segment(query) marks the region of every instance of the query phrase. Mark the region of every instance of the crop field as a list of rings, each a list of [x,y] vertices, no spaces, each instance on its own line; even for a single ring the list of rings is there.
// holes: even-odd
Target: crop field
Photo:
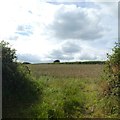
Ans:
[[[31,112],[35,117],[40,118],[94,118],[115,117],[114,113],[113,115],[110,114],[112,107],[107,108],[106,105],[108,101],[102,101],[101,96],[102,91],[105,86],[105,82],[103,82],[101,75],[103,72],[104,65],[94,64],[71,64],[73,65],[65,64],[36,64],[32,65],[28,65],[33,75],[43,86],[43,93],[42,97],[38,103],[32,107],[31,108]]]
[[[95,79],[100,77],[101,73],[103,70],[103,65],[101,65],[95,64],[97,65],[91,64],[93,65],[88,64],[84,65],[80,64],[71,64],[73,65],[65,64],[36,64],[34,65],[29,65],[35,77],[40,78],[38,77],[44,76],[48,76],[62,78],[60,77],[64,78],[68,77],[69,78],[91,78]]]

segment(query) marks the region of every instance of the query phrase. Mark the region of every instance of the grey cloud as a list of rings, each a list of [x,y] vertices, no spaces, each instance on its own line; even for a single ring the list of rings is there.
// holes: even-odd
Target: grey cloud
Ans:
[[[40,57],[36,56],[37,55],[27,54],[17,54],[19,62],[20,61],[28,62],[35,63],[40,63],[41,62]]]
[[[61,50],[53,50],[52,52],[48,57],[51,59],[56,60],[54,59],[65,60],[70,60],[75,58],[73,56],[64,54]]]
[[[30,25],[18,25],[17,27],[17,31],[27,31],[25,30],[29,31],[32,30],[32,26]]]
[[[52,31],[50,32],[54,35],[53,36],[59,39],[78,39],[91,40],[96,39],[102,37],[102,32],[100,31],[103,31],[103,27],[101,25],[100,27],[99,21],[100,17],[99,20],[95,14],[91,14],[94,15],[95,19],[93,20],[87,12],[81,8],[77,8],[74,10],[70,10],[68,11],[64,8],[66,7],[63,7],[57,11],[55,15],[55,18],[52,24],[50,24],[47,28],[47,30]]]
[[[17,40],[19,37],[15,35],[16,36],[11,36],[10,35],[9,40]]]
[[[81,60],[96,60],[97,58],[97,56],[86,53],[82,54],[79,58]]]
[[[56,5],[64,4],[65,5],[73,5],[73,4],[77,6],[78,7],[85,7],[83,8],[88,7],[86,8],[90,7],[88,8],[94,8],[92,7],[98,8],[100,6],[94,4],[96,3],[93,2],[87,2],[83,1],[79,2],[80,1],[76,2],[77,1],[69,2],[64,2],[66,1],[62,2],[59,2],[55,1],[57,2],[49,1],[51,2],[46,2],[48,3]]]
[[[73,54],[79,52],[80,52],[81,48],[80,46],[74,43],[70,42],[66,42],[66,43],[62,45],[62,51],[67,54]]]
[[[19,25],[17,28],[18,31],[25,31],[25,27],[23,25]]]
[[[32,12],[33,11],[29,10],[28,13],[32,14]]]
[[[73,60],[74,58],[74,56],[75,54],[80,52],[81,50],[80,46],[72,42],[65,42],[65,43],[61,45],[61,49],[55,49],[50,53],[49,58],[55,59],[66,60]]]
[[[59,50],[53,50],[49,57],[55,59],[64,59],[63,53]]]
[[[18,25],[17,30],[16,28],[17,31],[15,33],[20,35],[29,36],[34,33],[32,31],[32,26],[28,25]]]

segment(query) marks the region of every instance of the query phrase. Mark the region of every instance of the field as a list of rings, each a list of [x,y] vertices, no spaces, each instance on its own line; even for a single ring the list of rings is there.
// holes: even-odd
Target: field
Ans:
[[[64,78],[68,77],[66,78],[95,78],[93,79],[99,78],[103,69],[103,65],[97,65],[99,64],[94,65],[86,64],[87,65],[71,64],[73,65],[65,64],[36,64],[34,65],[30,65],[30,69],[31,69],[35,77],[38,78],[42,76],[47,76],[56,77],[60,78],[60,77]]]
[[[40,82],[43,87],[43,92],[42,97],[36,104],[36,105],[31,106],[30,111],[26,111],[30,114],[35,117],[40,118],[95,118],[116,117],[116,114],[111,114],[111,112],[113,108],[111,104],[117,101],[114,100],[110,101],[106,99],[102,99],[102,93],[106,84],[106,82],[102,80],[101,76],[103,72],[104,65],[94,64],[70,64],[72,65],[66,64],[31,64],[29,65],[28,65],[34,77]]]
[[[29,81],[23,81],[20,79],[16,86],[13,86],[14,91],[17,90],[15,93],[16,96],[12,98],[13,97],[7,97],[11,99],[8,100],[4,99],[8,102],[4,102],[3,111],[4,111],[3,116],[5,116],[5,118],[47,118],[51,119],[56,118],[118,118],[118,113],[119,109],[118,102],[119,100],[115,97],[114,96],[108,97],[107,96],[103,94],[108,86],[106,81],[103,76],[104,70],[104,64],[27,64],[24,66],[28,66],[30,70],[31,74],[27,74],[30,79],[27,80]]]

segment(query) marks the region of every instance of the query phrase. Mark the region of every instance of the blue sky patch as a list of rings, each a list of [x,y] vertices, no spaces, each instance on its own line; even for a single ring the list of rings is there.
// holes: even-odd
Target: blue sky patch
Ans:
[[[29,36],[33,34],[32,32],[28,31],[21,31],[17,32],[14,33],[24,36]]]

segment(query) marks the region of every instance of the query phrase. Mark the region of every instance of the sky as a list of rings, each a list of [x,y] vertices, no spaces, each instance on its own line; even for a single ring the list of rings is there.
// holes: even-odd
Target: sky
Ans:
[[[117,0],[109,0],[109,2],[102,0],[72,0],[14,0],[0,0],[0,41],[4,40],[10,43],[11,46],[17,50],[16,53],[19,61],[23,62],[25,61],[33,63],[43,63],[52,62],[58,58],[61,62],[79,61],[94,60],[107,60],[106,53],[111,53],[111,50],[114,46],[118,39],[118,4]]]

